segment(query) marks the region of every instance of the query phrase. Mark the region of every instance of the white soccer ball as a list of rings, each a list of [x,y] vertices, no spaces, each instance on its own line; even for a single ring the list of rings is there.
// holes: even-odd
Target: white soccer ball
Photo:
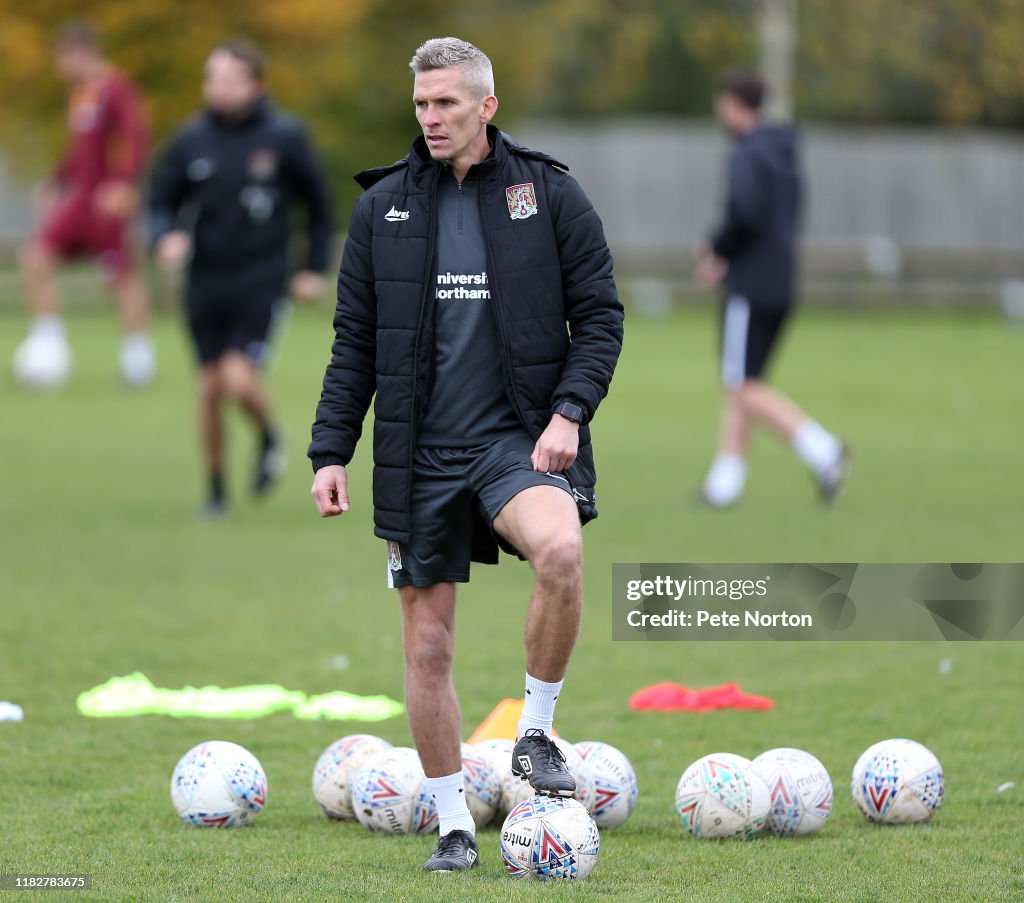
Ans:
[[[675,798],[675,806],[684,827],[697,837],[713,839],[738,837],[749,840],[765,828],[770,808],[770,799],[768,789],[761,777],[751,770],[750,760],[730,753],[716,753],[700,758],[688,767],[678,782]]]
[[[575,748],[591,771],[595,789],[595,803],[591,811],[598,826],[602,828],[619,826],[627,820],[636,805],[638,794],[638,785],[635,772],[628,758],[613,745],[596,741],[582,741],[575,744]]]
[[[182,820],[203,827],[232,827],[248,825],[260,814],[266,804],[268,787],[265,772],[256,757],[242,746],[226,741],[207,741],[192,748],[178,762],[171,777],[170,790],[172,803]]]
[[[53,336],[36,334],[31,336],[22,342],[15,351],[12,366],[14,377],[23,386],[36,389],[56,389],[62,387],[71,376],[73,359],[69,344],[63,336]]]
[[[482,827],[490,822],[495,816],[501,804],[502,794],[501,782],[489,758],[480,750],[470,744],[462,743],[462,759],[465,797],[468,807],[477,827]]]
[[[820,761],[811,754],[799,749],[782,747],[766,751],[752,761],[750,768],[763,779],[769,790],[771,802],[768,824],[769,829],[777,835],[790,836],[814,833],[824,825],[831,811],[833,802],[833,788],[829,774]]]
[[[438,819],[433,796],[423,786],[425,775],[416,750],[408,747],[396,747],[373,756],[351,779],[351,803],[359,822],[372,831],[399,834],[426,834],[437,830]]]
[[[498,776],[501,793],[497,816],[502,820],[520,803],[535,796],[534,791],[529,783],[512,773],[511,764],[514,741],[503,738],[494,738],[475,745],[477,752],[486,758]]]
[[[927,821],[942,804],[944,793],[944,775],[938,759],[929,749],[917,742],[905,739],[890,739],[874,744],[863,753],[853,768],[851,788],[854,801],[862,813],[871,821],[891,824]]]
[[[575,799],[582,803],[589,812],[593,812],[597,799],[593,773],[586,760],[582,757],[573,744],[561,737],[554,737],[554,741],[559,750],[563,753],[567,769],[576,782]]]
[[[584,806],[576,800],[564,798],[533,797],[516,806],[505,819],[501,832],[500,847],[505,868],[514,878],[583,880],[589,875],[597,861],[600,845],[597,825]]]
[[[376,736],[365,734],[353,734],[341,738],[327,747],[318,759],[313,771],[312,782],[313,795],[328,819],[351,820],[356,818],[352,807],[350,782],[355,773],[373,756],[391,748],[392,744]]]

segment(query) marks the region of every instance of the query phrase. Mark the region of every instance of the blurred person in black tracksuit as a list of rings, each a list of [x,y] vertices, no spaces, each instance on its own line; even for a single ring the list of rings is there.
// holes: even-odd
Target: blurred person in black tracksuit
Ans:
[[[200,425],[209,479],[209,494],[203,513],[214,517],[228,510],[224,476],[223,402],[236,401],[257,425],[259,450],[251,488],[257,496],[265,492],[284,469],[284,448],[261,377],[275,321],[287,307],[286,294],[309,300],[322,294],[333,218],[326,181],[300,122],[270,105],[264,82],[265,61],[259,48],[245,40],[230,40],[213,49],[204,67],[203,92],[206,109],[183,126],[170,143],[154,174],[150,199],[151,238],[158,264],[171,269],[189,262],[185,303],[187,322],[200,368]],[[289,208],[296,198],[307,208],[308,247],[304,266],[288,280],[291,227]]]
[[[725,394],[717,452],[699,493],[704,504],[724,508],[740,500],[746,479],[748,445],[753,426],[763,424],[786,440],[814,475],[822,499],[828,504],[838,495],[848,470],[849,456],[845,444],[798,408],[789,398],[764,383],[765,368],[794,306],[797,246],[803,188],[796,132],[788,126],[764,124],[760,111],[766,93],[764,80],[755,72],[737,70],[725,76],[716,99],[716,117],[735,140],[728,164],[726,208],[722,222],[699,259],[696,277],[705,287],[724,286],[721,314],[721,376]]]

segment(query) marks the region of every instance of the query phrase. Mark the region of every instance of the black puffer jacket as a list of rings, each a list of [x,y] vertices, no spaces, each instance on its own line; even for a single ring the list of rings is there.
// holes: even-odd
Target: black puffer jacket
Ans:
[[[354,209],[340,269],[332,357],[326,371],[308,453],[315,471],[328,464],[347,464],[352,458],[371,399],[376,391],[373,487],[376,535],[407,542],[410,530],[411,465],[418,429],[429,400],[434,362],[432,271],[435,263],[436,191],[442,164],[433,162],[422,138],[417,138],[408,157],[390,166],[362,173],[355,178],[366,190]],[[537,439],[551,420],[553,408],[567,399],[580,405],[588,422],[606,394],[621,347],[624,315],[612,275],[612,260],[599,219],[579,186],[556,160],[520,146],[490,126],[491,155],[476,167],[494,310],[507,394],[526,431]],[[594,501],[595,471],[588,427],[580,429],[580,453],[569,473],[583,522],[596,516]],[[476,548],[473,557],[488,561],[489,551]],[[531,214],[530,194],[525,186],[531,184],[537,212]]]

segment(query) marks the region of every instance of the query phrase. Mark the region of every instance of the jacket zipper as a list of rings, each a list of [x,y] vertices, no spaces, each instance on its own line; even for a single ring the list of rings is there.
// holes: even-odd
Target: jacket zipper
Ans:
[[[478,209],[485,239],[488,280],[490,284],[494,311],[494,320],[497,328],[501,353],[508,385],[511,392],[511,400],[515,411],[520,421],[530,435],[530,430],[522,410],[515,384],[505,329],[505,325],[502,313],[503,309],[493,266],[491,238],[489,230],[486,225],[483,202],[484,190],[478,190]]]
[[[431,192],[431,221],[428,233],[428,242],[424,278],[424,290],[422,295],[413,353],[412,392],[410,426],[410,437],[408,455],[409,464],[407,486],[407,497],[411,499],[412,495],[414,463],[418,424],[418,382],[420,346],[423,330],[424,317],[428,304],[429,293],[433,287],[431,281],[437,227],[437,188],[441,169],[435,167]]]

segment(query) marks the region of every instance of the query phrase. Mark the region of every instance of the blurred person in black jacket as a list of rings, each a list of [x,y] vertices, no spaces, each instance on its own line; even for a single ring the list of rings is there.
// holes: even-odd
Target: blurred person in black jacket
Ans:
[[[322,295],[333,221],[326,179],[299,120],[273,107],[266,94],[264,57],[256,44],[236,38],[216,47],[206,61],[202,89],[206,109],[185,124],[173,138],[154,173],[150,199],[151,238],[158,264],[168,269],[189,265],[185,303],[188,326],[200,368],[200,423],[209,481],[209,494],[203,510],[210,517],[226,512],[223,409],[226,400],[238,403],[258,429],[258,455],[251,490],[263,495],[284,469],[284,447],[261,376],[275,323],[287,309],[287,295],[308,300]],[[308,240],[305,263],[289,280],[289,244],[292,233],[291,206],[296,199],[306,207]]]
[[[722,286],[721,327],[721,376],[725,393],[718,450],[700,490],[701,501],[715,507],[727,507],[739,501],[745,485],[749,439],[754,426],[761,423],[785,439],[813,473],[823,501],[832,503],[841,488],[850,464],[846,444],[807,415],[786,396],[765,384],[764,372],[795,304],[798,236],[803,188],[797,133],[789,126],[765,124],[760,111],[767,91],[762,77],[753,71],[737,70],[724,77],[716,101],[716,117],[735,140],[728,162],[726,201],[723,219],[699,259],[696,278],[706,287]]]

